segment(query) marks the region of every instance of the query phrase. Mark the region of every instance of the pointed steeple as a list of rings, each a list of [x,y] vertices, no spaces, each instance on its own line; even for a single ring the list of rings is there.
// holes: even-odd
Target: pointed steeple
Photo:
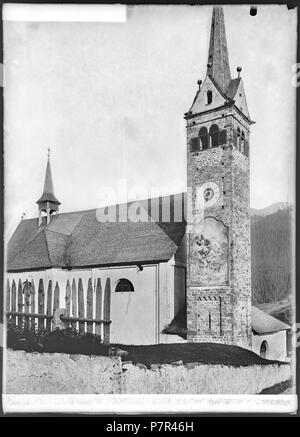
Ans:
[[[229,64],[224,18],[223,8],[220,6],[214,6],[212,16],[210,40],[208,57],[207,68],[207,75],[210,75],[216,82],[224,93],[226,92],[231,80],[231,76]]]
[[[38,204],[39,208],[39,224],[42,224],[42,218],[41,213],[46,211],[47,215],[47,224],[51,223],[50,222],[50,217],[53,212],[58,211],[60,203],[56,197],[55,198],[54,191],[52,177],[50,162],[50,150],[48,147],[48,155],[45,178],[43,194],[36,203]]]

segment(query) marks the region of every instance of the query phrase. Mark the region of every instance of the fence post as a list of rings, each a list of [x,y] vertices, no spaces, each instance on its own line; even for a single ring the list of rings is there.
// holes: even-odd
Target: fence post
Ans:
[[[25,280],[24,289],[24,311],[25,313],[29,313],[30,303],[30,294],[29,283],[27,279]],[[26,316],[24,322],[25,326],[28,327],[29,325],[29,316]]]
[[[35,290],[34,281],[32,278],[30,285],[31,304],[31,312],[34,313],[35,313]],[[31,319],[31,326],[34,327],[35,325],[35,319],[33,316]]]
[[[103,315],[104,320],[110,320],[110,307],[111,295],[110,278],[107,278],[105,286],[104,297],[104,317]],[[103,340],[104,344],[109,344],[110,340],[110,324],[104,324],[104,326],[103,333],[104,331]]]
[[[86,317],[85,316],[84,311],[84,296],[82,280],[80,277],[78,285],[78,316],[82,318]],[[79,331],[80,333],[84,333],[85,331],[85,322],[79,322]]]
[[[87,318],[93,318],[93,293],[92,278],[89,278],[88,282],[87,297],[87,315],[86,313]],[[93,323],[91,322],[87,322],[87,333],[93,333]]]
[[[11,299],[11,311],[16,311],[16,284],[14,278],[12,282]],[[16,316],[12,316],[11,319],[12,322],[15,326],[16,324]]]
[[[18,312],[22,312],[24,311],[23,304],[23,296],[22,283],[20,278],[19,277],[18,286]],[[18,326],[24,325],[23,324],[23,319],[20,315],[20,317],[18,317]]]
[[[53,305],[53,313],[55,312],[58,307],[59,309],[60,294],[60,290],[59,285],[57,280],[55,286],[54,290]]]
[[[73,317],[77,317],[77,295],[76,282],[74,278],[73,277],[72,284],[72,315]],[[71,322],[71,325],[73,329],[76,329],[77,325],[77,322]]]
[[[50,279],[48,283],[47,296],[47,305],[46,314],[48,315],[52,315],[52,280]],[[51,329],[51,319],[46,318],[46,328],[49,332]]]
[[[65,303],[66,311],[66,315],[69,316],[70,316],[70,312],[71,298],[71,288],[69,279],[68,278],[66,285]]]
[[[9,280],[7,277],[6,293],[6,311],[10,312],[10,285]]]
[[[10,310],[10,300],[11,302],[10,295],[10,285],[9,280],[7,277],[6,288],[6,311],[9,312]],[[11,319],[11,317],[10,316],[6,316],[6,320],[8,323]]]
[[[96,292],[96,319],[101,319],[102,313],[102,292],[101,279],[99,278],[97,279]],[[95,334],[101,336],[101,326],[100,324],[96,324],[95,329]]]
[[[42,278],[39,279],[38,294],[38,314],[43,315],[44,315],[45,307],[45,300],[44,283]],[[38,328],[40,329],[44,329],[45,325],[44,324],[44,319],[40,318],[38,320]]]

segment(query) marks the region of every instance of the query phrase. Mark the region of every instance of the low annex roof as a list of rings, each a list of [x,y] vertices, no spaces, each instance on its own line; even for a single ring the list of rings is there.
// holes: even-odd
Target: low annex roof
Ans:
[[[252,305],[252,331],[257,335],[273,333],[275,332],[292,329],[290,326],[282,322],[278,319],[270,315],[256,307]]]

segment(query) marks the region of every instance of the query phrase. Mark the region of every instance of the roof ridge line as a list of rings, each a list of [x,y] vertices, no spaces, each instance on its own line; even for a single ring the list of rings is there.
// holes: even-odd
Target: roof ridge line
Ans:
[[[142,199],[130,200],[126,202],[112,204],[110,205],[104,205],[99,207],[80,210],[62,212],[58,212],[55,216],[56,217],[69,214],[87,213],[90,212],[95,211],[98,209],[124,205],[136,202],[140,202],[152,200],[159,199],[172,196],[182,195],[186,195],[187,191],[187,190],[183,191],[174,193],[169,193],[167,194],[154,197],[144,198]],[[20,221],[18,226],[24,221],[38,220],[38,217],[33,217],[29,218],[25,218],[25,219]]]
[[[52,267],[52,260],[50,254],[48,243],[46,233],[44,228],[41,232],[44,236],[45,241],[46,245],[47,253],[49,261]]]
[[[136,202],[140,202],[152,200],[167,197],[179,195],[185,195],[187,191],[180,191],[182,192],[171,193],[159,196],[154,197],[150,197],[141,199],[129,200],[126,202],[119,203],[115,203],[110,205],[105,205],[94,208],[72,211],[62,212],[58,212],[55,216],[57,217],[62,215],[71,214],[82,213],[95,211],[99,209],[111,207],[114,207],[129,204]],[[37,217],[29,219],[24,219],[26,220],[30,220],[37,219]]]
[[[62,233],[63,232],[60,232],[50,229],[45,228],[44,231],[55,233],[69,238],[70,236],[71,238],[71,233],[70,235]]]
[[[211,81],[212,81],[214,85],[223,97],[228,101],[235,101],[229,97],[226,93],[229,87],[229,84],[226,90],[226,92],[224,92],[216,81],[211,74],[208,73],[207,75]]]

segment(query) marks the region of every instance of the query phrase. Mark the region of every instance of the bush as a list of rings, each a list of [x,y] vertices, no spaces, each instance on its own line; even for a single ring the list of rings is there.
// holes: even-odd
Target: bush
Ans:
[[[8,326],[7,333],[7,347],[17,350],[24,350],[27,352],[42,352],[75,354],[94,355],[108,355],[109,347],[101,342],[101,338],[97,335],[86,333],[80,333],[72,328],[68,328],[64,330],[47,331],[36,327],[24,327]]]

